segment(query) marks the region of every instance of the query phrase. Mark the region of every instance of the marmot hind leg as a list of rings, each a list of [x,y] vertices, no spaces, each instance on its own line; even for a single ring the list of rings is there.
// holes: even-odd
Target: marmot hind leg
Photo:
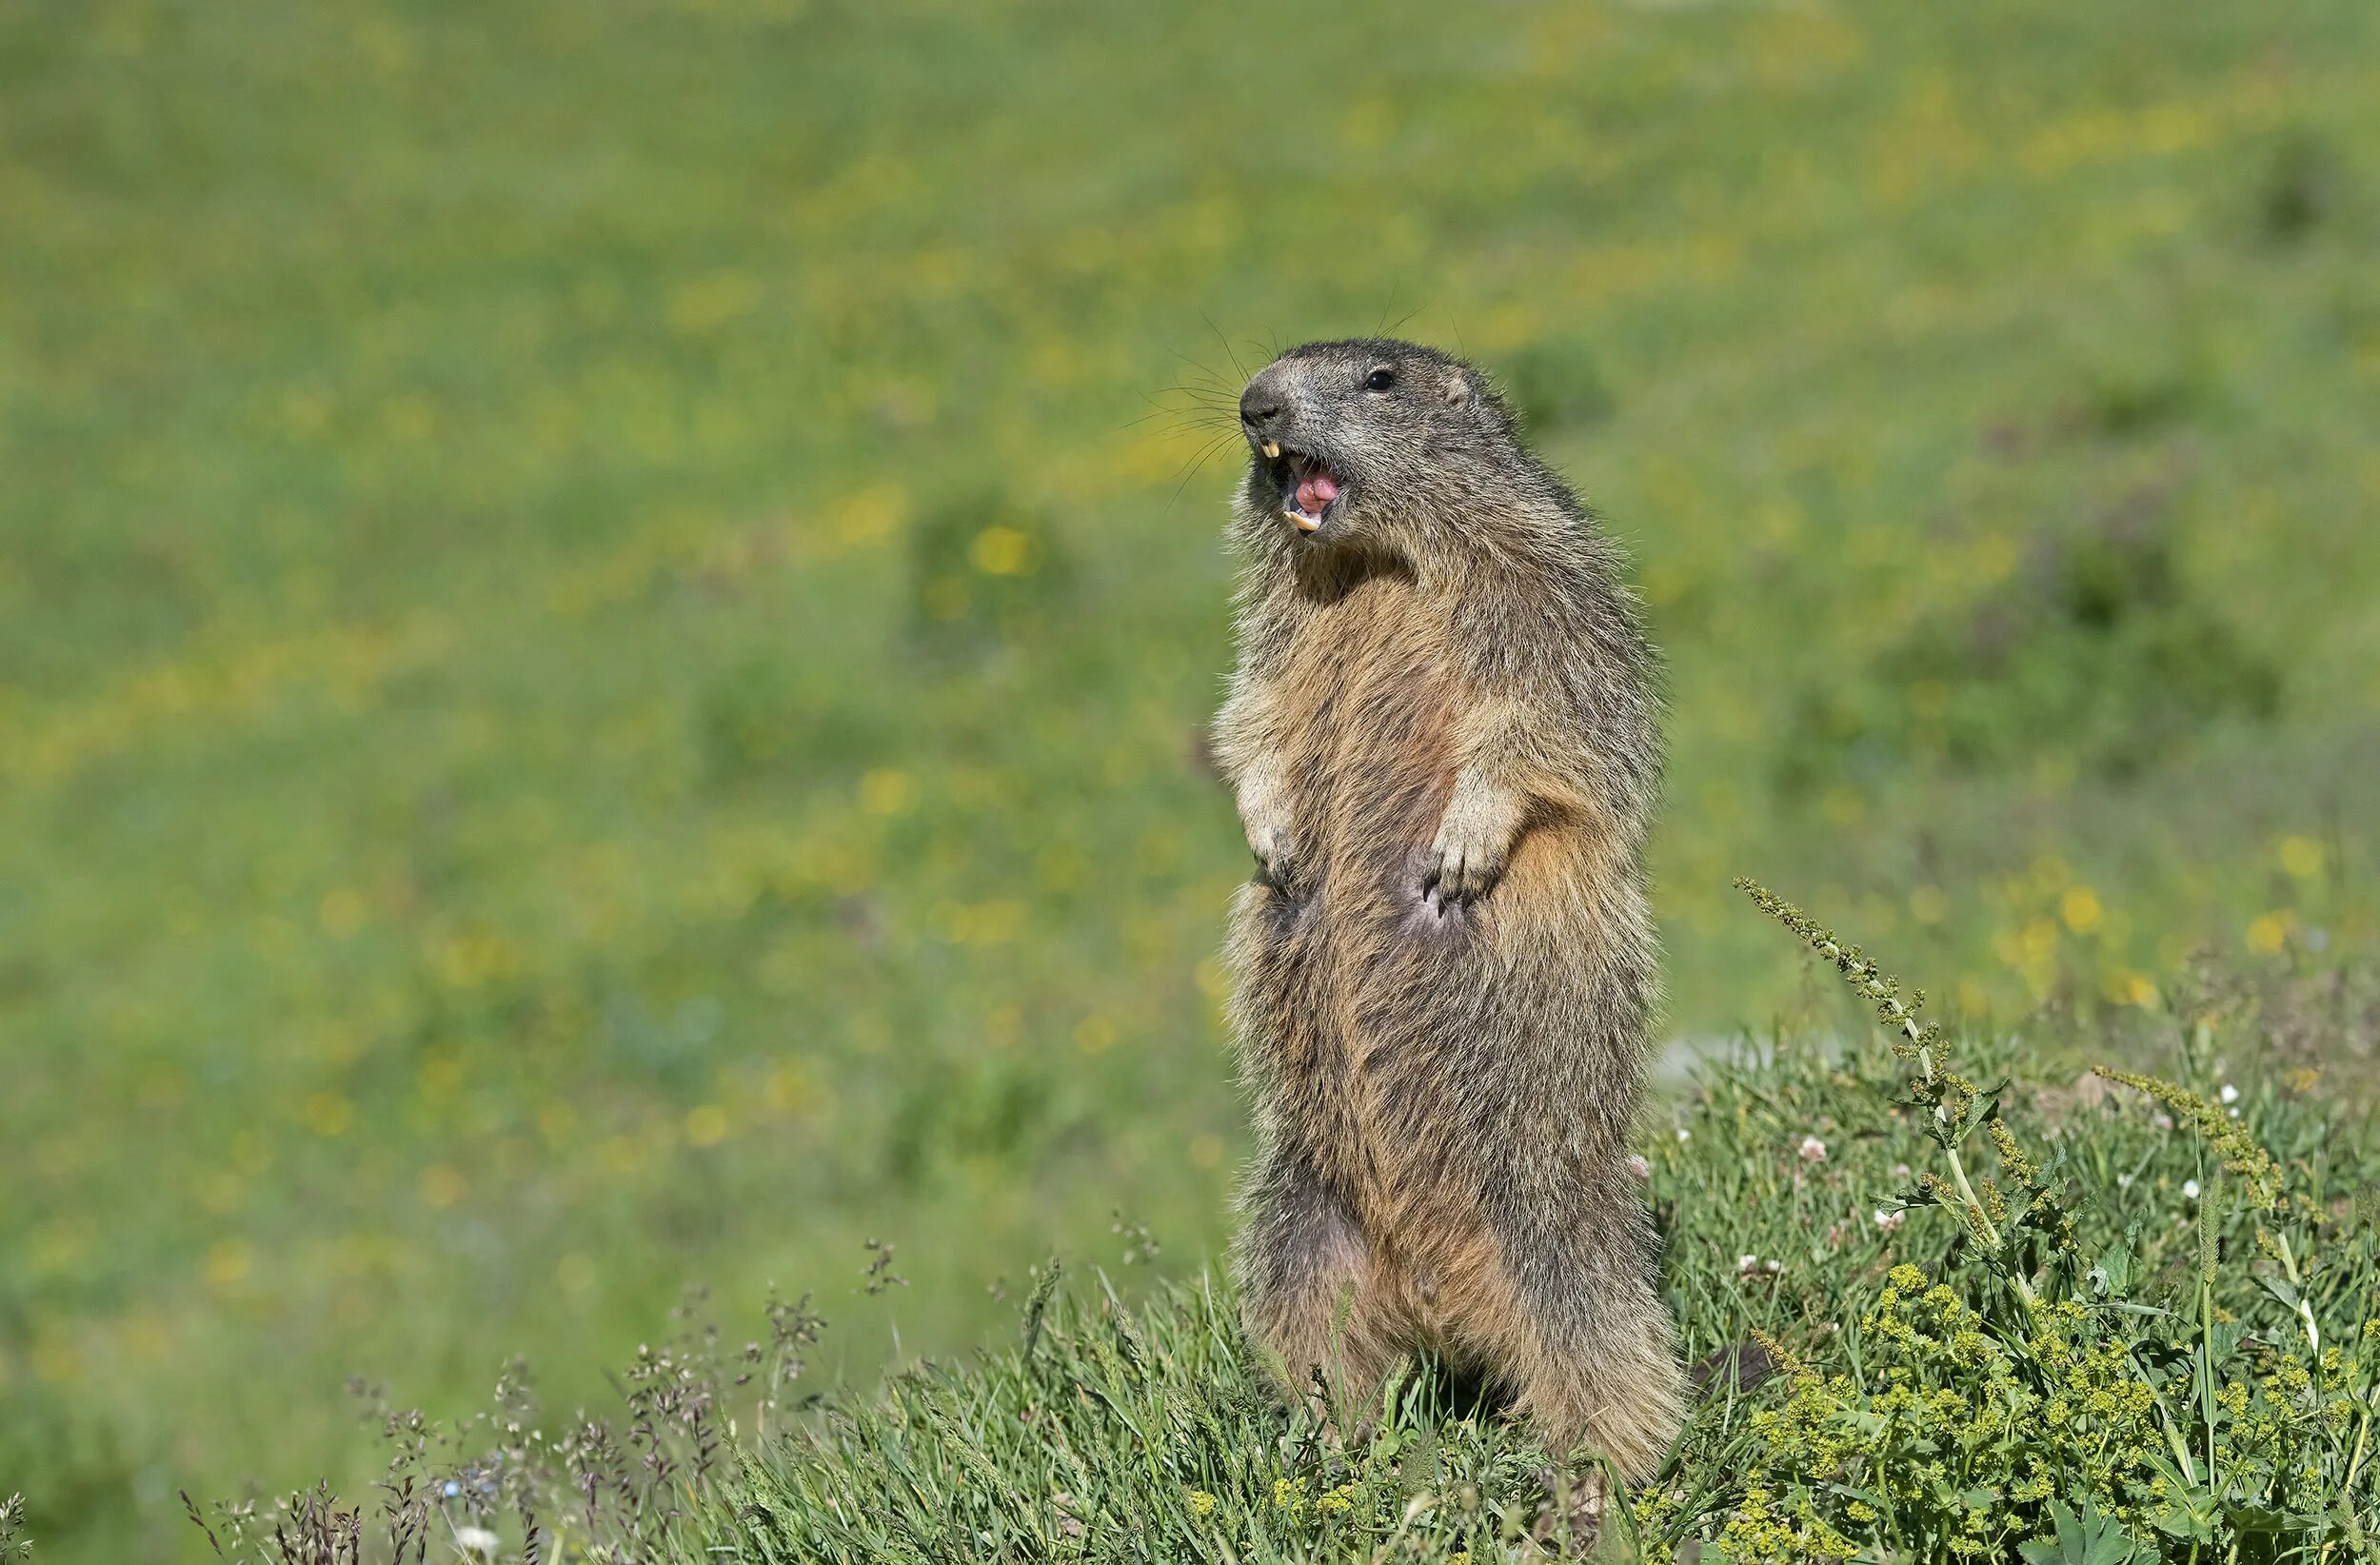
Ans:
[[[1238,1255],[1244,1328],[1292,1402],[1309,1398],[1329,1428],[1342,1436],[1359,1432],[1377,1416],[1380,1391],[1389,1370],[1405,1350],[1374,1270],[1369,1244],[1336,1196],[1292,1156],[1270,1154],[1244,1195],[1247,1217]]]
[[[1674,1326],[1631,1234],[1616,1242],[1574,1242],[1566,1255],[1545,1255],[1507,1277],[1512,1316],[1503,1324],[1498,1377],[1512,1395],[1514,1407],[1558,1462],[1579,1448],[1602,1454],[1629,1482],[1641,1482],[1657,1473],[1682,1422],[1682,1376],[1676,1358]]]

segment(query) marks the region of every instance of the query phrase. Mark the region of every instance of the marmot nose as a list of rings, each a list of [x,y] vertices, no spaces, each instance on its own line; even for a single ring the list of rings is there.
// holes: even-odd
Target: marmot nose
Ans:
[[[1251,386],[1240,398],[1240,412],[1242,423],[1253,432],[1261,433],[1279,418],[1283,405],[1269,391]]]

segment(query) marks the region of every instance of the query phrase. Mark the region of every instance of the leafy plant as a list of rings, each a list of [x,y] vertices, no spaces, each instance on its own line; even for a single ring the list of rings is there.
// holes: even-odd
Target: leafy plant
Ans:
[[[2365,1460],[2380,1370],[2372,1236],[2354,1205],[2325,1202],[2322,1160],[2289,1171],[2259,1142],[2231,1086],[2210,1095],[2161,1079],[2103,1067],[2095,1079],[2130,1088],[2154,1126],[2180,1127],[2194,1167],[2168,1221],[2122,1220],[2073,1180],[2075,1144],[2053,1128],[2048,1162],[2024,1149],[2002,1112],[2009,1082],[1980,1089],[1939,1059],[1943,1036],[1917,1020],[1923,1004],[1862,953],[1757,884],[1739,882],[1756,901],[1835,967],[1894,1035],[1894,1051],[1917,1065],[1896,1105],[1915,1117],[1951,1175],[1920,1179],[1917,1195],[1955,1219],[1956,1244],[1931,1271],[1907,1260],[1890,1267],[1880,1288],[1851,1287],[1858,1324],[1799,1357],[1786,1352],[1783,1399],[1754,1414],[1738,1456],[1747,1476],[1719,1537],[1731,1559],[1989,1558],[2029,1543],[2028,1559],[2125,1557],[2117,1549],[2238,1560],[2310,1556],[2361,1548],[2373,1496]],[[1962,1151],[1988,1125],[1999,1175],[1970,1177]],[[2185,1263],[2193,1285],[2161,1290],[2153,1275]],[[1647,1518],[1678,1530],[1656,1500]]]
[[[2101,1515],[2087,1497],[2078,1513],[2053,1498],[2045,1507],[2055,1528],[2054,1538],[2030,1540],[2019,1546],[2019,1554],[2028,1565],[2127,1565],[2139,1552],[2114,1520]]]

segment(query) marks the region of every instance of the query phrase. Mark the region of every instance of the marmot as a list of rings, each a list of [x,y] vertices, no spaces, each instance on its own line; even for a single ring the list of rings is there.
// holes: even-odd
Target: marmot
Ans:
[[[1235,795],[1259,868],[1231,915],[1232,1024],[1259,1130],[1236,1258],[1247,1329],[1299,1396],[1322,1381],[1366,1408],[1399,1355],[1424,1346],[1504,1394],[1558,1460],[1579,1446],[1600,1451],[1633,1480],[1657,1471],[1681,1418],[1674,1327],[1655,1284],[1654,1234],[1628,1155],[1658,980],[1642,851],[1662,772],[1657,666],[1616,549],[1563,483],[1524,448],[1507,406],[1468,363],[1402,341],[1349,340],[1293,347],[1250,380],[1238,406],[1252,458],[1231,529],[1243,561],[1234,677],[1215,726],[1215,756]]]

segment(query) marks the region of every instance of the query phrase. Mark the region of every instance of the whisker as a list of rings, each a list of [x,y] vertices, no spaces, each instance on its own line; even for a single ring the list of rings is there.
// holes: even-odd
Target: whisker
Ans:
[[[1176,385],[1158,388],[1155,392],[1142,392],[1143,400],[1159,406],[1183,405],[1203,407],[1222,407],[1237,406],[1237,398],[1220,391],[1192,386]],[[1179,399],[1178,404],[1163,404],[1159,400],[1167,398]]]
[[[1238,399],[1236,395],[1220,389],[1187,386],[1175,386],[1160,388],[1153,394],[1144,394],[1151,400],[1160,397],[1175,397],[1194,406],[1217,407],[1232,407],[1237,406]]]
[[[1127,421],[1117,426],[1121,430],[1137,429],[1154,426],[1159,433],[1175,436],[1201,432],[1227,432],[1236,422],[1220,412],[1192,414],[1176,411],[1160,411]]]
[[[1220,393],[1209,393],[1186,386],[1177,386],[1140,394],[1152,411],[1124,422],[1120,428],[1135,428],[1166,420],[1170,430],[1180,432],[1196,429],[1220,429],[1236,426],[1237,401]]]
[[[1189,457],[1185,459],[1185,466],[1202,459],[1204,455],[1213,449],[1221,446],[1231,437],[1228,432],[1217,431],[1199,441],[1196,448]]]
[[[1236,390],[1236,386],[1218,372],[1201,363],[1184,359],[1184,363],[1189,365],[1198,372],[1196,376],[1185,378],[1188,383],[1229,394]]]
[[[1178,383],[1140,396],[1153,411],[1124,422],[1120,428],[1131,429],[1164,421],[1165,433],[1178,434],[1205,429],[1230,431],[1238,426],[1239,392],[1226,385],[1205,365],[1177,350],[1167,350],[1192,372]]]
[[[1240,386],[1227,382],[1211,367],[1177,350],[1168,350],[1194,373],[1184,376],[1182,382],[1170,389],[1195,398],[1211,397],[1220,404],[1236,406],[1240,393]]]
[[[1168,502],[1167,514],[1178,505],[1188,485],[1201,471],[1208,461],[1228,444],[1231,437],[1227,435],[1218,437],[1202,447],[1193,463],[1182,475]]]
[[[1251,377],[1240,360],[1229,340],[1207,315],[1201,310],[1201,319],[1218,341],[1224,348],[1235,369],[1243,382]]]

